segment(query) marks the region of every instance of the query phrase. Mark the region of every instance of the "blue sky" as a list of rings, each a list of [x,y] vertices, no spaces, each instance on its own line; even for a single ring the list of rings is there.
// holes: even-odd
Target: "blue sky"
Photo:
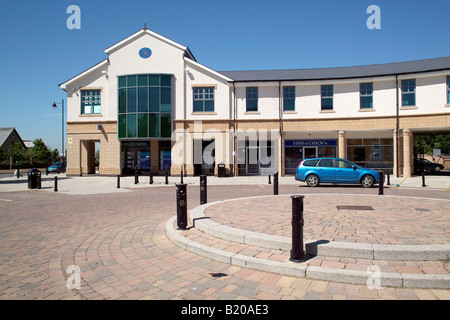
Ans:
[[[215,70],[287,69],[347,66],[395,62],[440,57],[450,55],[450,36],[448,24],[449,0],[420,1],[416,0],[325,0],[321,1],[301,0],[228,0],[224,1],[134,0],[121,1],[111,0],[55,0],[35,1],[6,1],[0,10],[0,68],[2,75],[0,79],[1,100],[0,127],[15,127],[23,139],[41,138],[52,148],[61,149],[61,107],[54,111],[51,107],[54,101],[65,99],[65,93],[58,85],[106,58],[103,50],[139,30],[146,21],[148,28],[191,49],[197,61]],[[381,10],[381,30],[369,30],[365,24],[370,15],[365,12],[370,5],[378,5]],[[81,8],[81,30],[69,30],[65,23],[70,16],[66,11],[71,4]]]

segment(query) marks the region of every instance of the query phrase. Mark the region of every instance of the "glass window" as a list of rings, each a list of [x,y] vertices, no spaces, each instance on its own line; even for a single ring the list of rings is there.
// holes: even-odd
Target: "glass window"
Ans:
[[[161,114],[161,137],[171,137],[171,131],[172,133],[171,126],[171,114]]]
[[[129,138],[133,138],[137,137],[136,123],[137,121],[136,114],[128,114],[127,117],[127,137]]]
[[[447,104],[450,104],[450,76],[447,76]]]
[[[99,90],[82,90],[81,93],[81,114],[100,114],[101,112],[101,91]]]
[[[372,109],[373,107],[373,83],[361,83],[360,86],[360,108],[363,109]]]
[[[408,80],[402,80],[401,84],[402,86],[402,106],[415,106],[416,102],[415,99],[416,81],[415,79],[412,79]]]
[[[321,88],[321,110],[333,110],[333,85],[322,85]]]
[[[214,112],[214,88],[212,87],[208,87],[204,88],[194,88],[193,91],[193,111],[196,112]]]
[[[336,167],[341,168],[352,168],[353,166],[352,164],[346,161],[342,160],[337,160],[336,158],[335,163],[336,163]]]
[[[319,167],[333,167],[333,160],[331,159],[322,159],[321,161],[320,159]]]
[[[317,159],[313,160],[306,160],[303,162],[303,166],[313,167],[316,166],[319,160]]]
[[[249,112],[254,111],[258,111],[258,87],[247,87],[246,90],[246,111]]]
[[[287,86],[283,88],[283,111],[295,111],[295,86]]]
[[[142,137],[143,138],[148,137],[148,113],[138,114],[138,137]]]
[[[172,90],[171,85],[173,76],[169,75],[150,74],[148,75],[131,75],[119,77],[118,104],[118,136],[121,139],[136,138],[170,138],[172,130]],[[100,112],[99,108],[94,104],[91,112]]]

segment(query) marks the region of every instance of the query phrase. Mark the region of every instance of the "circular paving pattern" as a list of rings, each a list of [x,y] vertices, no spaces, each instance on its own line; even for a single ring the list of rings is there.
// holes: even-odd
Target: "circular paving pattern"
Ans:
[[[308,239],[378,244],[416,245],[423,244],[450,244],[450,200],[389,196],[318,194],[305,195],[304,202],[304,238]],[[216,222],[229,226],[250,231],[280,236],[291,236],[292,201],[289,195],[241,199],[226,202],[212,206],[206,209],[205,214]]]

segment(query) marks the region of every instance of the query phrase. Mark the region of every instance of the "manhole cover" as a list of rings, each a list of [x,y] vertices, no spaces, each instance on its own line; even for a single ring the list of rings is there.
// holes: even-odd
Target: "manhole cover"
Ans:
[[[374,209],[370,206],[352,206],[338,205],[337,208],[339,210],[364,210],[373,211]]]

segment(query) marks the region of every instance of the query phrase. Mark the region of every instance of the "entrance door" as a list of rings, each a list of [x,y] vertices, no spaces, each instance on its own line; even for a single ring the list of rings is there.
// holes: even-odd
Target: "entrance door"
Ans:
[[[251,175],[252,174],[259,174],[260,172],[259,150],[259,147],[255,146],[247,146],[246,151],[246,156],[247,174]]]
[[[316,158],[317,156],[317,147],[304,147],[304,159],[312,158]]]

